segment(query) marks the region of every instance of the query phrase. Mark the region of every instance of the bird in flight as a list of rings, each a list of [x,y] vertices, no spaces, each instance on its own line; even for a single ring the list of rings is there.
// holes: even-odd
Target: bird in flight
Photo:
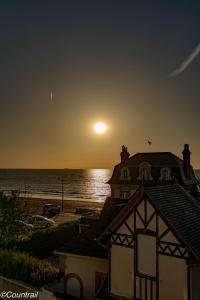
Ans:
[[[149,146],[152,145],[152,142],[148,140],[147,142]]]

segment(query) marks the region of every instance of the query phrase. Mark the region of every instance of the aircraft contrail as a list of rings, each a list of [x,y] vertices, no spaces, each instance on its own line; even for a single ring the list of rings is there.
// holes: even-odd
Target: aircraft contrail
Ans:
[[[199,54],[200,52],[200,42],[194,49],[188,57],[184,60],[180,66],[171,73],[170,72],[169,77],[173,77],[178,75],[182,73],[192,62]]]
[[[53,92],[51,90],[50,97],[52,104],[53,102]]]

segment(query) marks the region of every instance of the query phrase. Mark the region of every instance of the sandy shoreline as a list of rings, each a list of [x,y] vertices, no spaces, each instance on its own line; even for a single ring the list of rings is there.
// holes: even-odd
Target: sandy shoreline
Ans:
[[[42,214],[42,209],[44,205],[45,204],[49,203],[53,204],[58,205],[61,207],[62,207],[62,200],[60,199],[55,199],[35,198],[24,198],[22,197],[21,199],[25,204],[27,208],[30,212],[32,214]],[[63,212],[75,212],[76,208],[78,207],[83,208],[87,208],[97,210],[101,210],[104,204],[103,202],[99,202],[83,200],[71,200],[65,199],[63,202]]]

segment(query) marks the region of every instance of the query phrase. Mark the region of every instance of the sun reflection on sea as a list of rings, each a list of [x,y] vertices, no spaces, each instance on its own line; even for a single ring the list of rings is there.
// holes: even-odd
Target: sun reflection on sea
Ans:
[[[103,195],[108,196],[106,197],[110,196],[110,188],[107,182],[110,179],[111,175],[111,170],[109,169],[88,169],[87,171],[86,169],[87,175],[87,182],[85,186],[85,193],[89,193],[88,194],[92,192],[92,195],[94,199],[99,202],[101,202],[103,201],[99,199],[101,199]]]

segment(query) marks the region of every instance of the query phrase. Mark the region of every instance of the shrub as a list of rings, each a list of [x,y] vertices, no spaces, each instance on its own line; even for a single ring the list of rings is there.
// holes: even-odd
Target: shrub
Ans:
[[[14,279],[19,280],[32,285],[36,287],[40,287],[45,284],[58,278],[59,274],[58,269],[53,266],[47,261],[38,259],[31,256],[27,254],[18,252],[14,250],[6,250],[0,249],[0,275],[10,278]]]
[[[16,248],[18,251],[23,252],[27,252],[34,256],[38,257],[39,258],[44,258],[48,257],[52,255],[54,250],[58,249],[60,247],[64,244],[71,240],[74,236],[78,234],[78,222],[72,222],[68,223],[62,224],[61,225],[50,228],[43,230],[36,231],[30,236],[20,241],[16,240],[11,241],[8,246],[10,248]]]

